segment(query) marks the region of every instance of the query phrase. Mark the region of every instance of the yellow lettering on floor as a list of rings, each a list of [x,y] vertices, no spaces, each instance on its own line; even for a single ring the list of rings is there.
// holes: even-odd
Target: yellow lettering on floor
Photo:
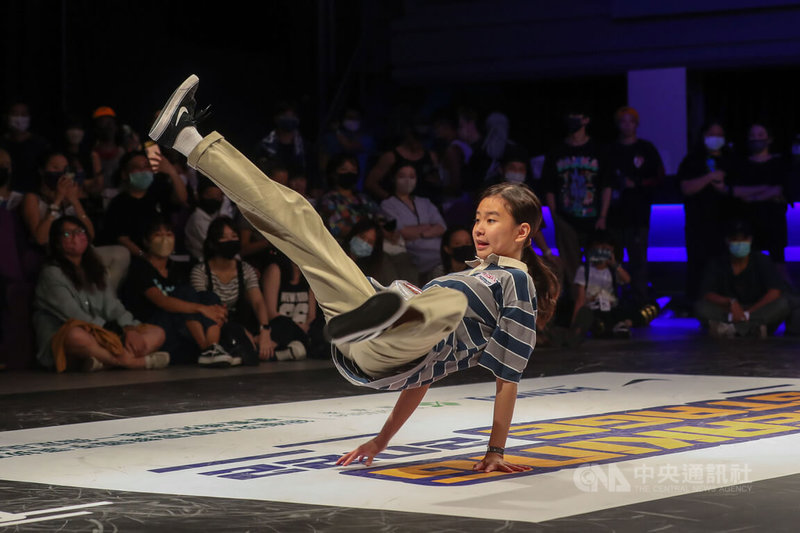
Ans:
[[[786,391],[788,392],[766,394],[754,396],[746,397],[747,400],[761,401],[766,402],[788,402],[796,400],[800,400],[800,391]]]
[[[592,434],[609,431],[606,429],[600,429],[557,423],[531,423],[533,424],[516,425],[512,426],[509,431],[509,436],[518,437],[535,435],[543,439],[553,439]],[[490,433],[492,429],[485,429],[483,433]],[[545,436],[544,433],[552,433]]]
[[[675,430],[712,435],[726,436],[734,438],[747,437],[753,437],[768,434],[792,431],[796,431],[797,427],[749,422],[741,422],[733,421],[726,421],[710,422],[709,425],[720,426],[720,429],[705,427],[699,427],[685,426],[674,428]]]
[[[740,407],[748,409],[750,411],[762,411],[782,409],[800,406],[800,401],[777,404],[746,402],[726,401],[709,402],[714,405],[720,405],[734,407]]]
[[[658,417],[623,414],[618,415],[602,415],[584,418],[572,419],[564,420],[563,423],[574,425],[582,425],[594,427],[606,426],[610,426],[615,429],[628,429],[674,423],[676,421],[672,418]]]
[[[688,405],[684,406],[673,406],[662,408],[665,410],[651,410],[631,412],[630,414],[649,416],[692,419],[703,419],[720,417],[738,414],[745,414],[748,412],[741,410],[721,409]]]
[[[403,466],[398,468],[380,469],[369,473],[378,475],[406,479],[420,479],[446,475],[454,475],[467,471],[472,472],[472,468],[475,462],[467,460],[447,460],[416,465]]]
[[[792,413],[778,413],[758,416],[736,419],[739,421],[758,421],[773,424],[788,424],[800,422],[800,412],[796,412]]]
[[[608,452],[616,452],[622,454],[645,454],[660,450],[652,448],[646,448],[627,445],[616,444],[612,444],[607,440],[617,441],[623,438],[608,437],[610,438],[600,438],[596,439],[563,443],[562,446],[566,446]]]

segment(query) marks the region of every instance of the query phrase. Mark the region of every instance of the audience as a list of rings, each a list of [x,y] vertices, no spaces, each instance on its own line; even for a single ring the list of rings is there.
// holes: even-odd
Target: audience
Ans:
[[[701,288],[702,297],[696,304],[696,315],[712,336],[726,338],[737,336],[764,337],[773,332],[781,322],[788,318],[790,312],[789,303],[783,295],[783,283],[772,261],[764,255],[752,249],[753,233],[748,223],[743,221],[734,221],[726,233],[725,241],[728,249],[726,256],[714,258],[707,264]]]
[[[397,228],[405,241],[406,247],[419,274],[419,282],[423,284],[432,279],[431,273],[440,263],[441,236],[446,230],[445,222],[435,205],[429,199],[412,195],[418,183],[415,167],[411,165],[397,166],[393,174],[393,195],[381,202],[381,208],[388,218],[397,221]]]
[[[241,344],[243,363],[251,355],[261,360],[275,359],[276,343],[270,338],[269,327],[269,319],[265,302],[259,286],[258,274],[253,267],[237,258],[241,247],[241,242],[233,220],[228,217],[220,217],[211,222],[208,230],[203,252],[204,262],[195,265],[191,272],[191,284],[196,292],[210,291],[217,295],[220,301],[227,309],[227,318],[222,327],[222,346],[234,359],[231,364],[237,363],[232,344],[236,341]]]
[[[0,143],[0,214],[6,259],[0,265],[0,294],[20,280],[27,284],[34,311],[12,321],[10,301],[0,306],[2,332],[13,328],[38,341],[36,357],[42,366],[64,370],[97,370],[110,367],[161,368],[170,362],[219,367],[321,356],[330,348],[322,338],[322,316],[298,265],[289,262],[241,216],[220,188],[187,166],[186,158],[170,149],[142,148],[143,133],[119,122],[115,110],[104,106],[91,112],[92,130],[87,132],[80,117],[69,116],[61,128],[35,124],[56,134],[55,153],[47,139],[32,133],[29,107],[19,103],[9,106]],[[649,289],[647,252],[651,204],[663,198],[664,167],[656,147],[638,137],[639,113],[627,105],[613,114],[618,136],[604,147],[587,130],[591,118],[576,107],[564,115],[567,135],[547,152],[539,181],[528,155],[531,144],[510,141],[510,116],[495,112],[484,118],[465,106],[455,114],[434,113],[432,126],[424,114],[404,117],[388,129],[400,132],[398,142],[381,154],[355,108],[347,108],[319,139],[303,140],[295,107],[280,103],[274,116],[274,129],[260,142],[256,164],[274,180],[300,193],[315,205],[330,231],[365,274],[384,287],[399,278],[421,287],[432,278],[467,269],[475,254],[471,231],[475,199],[487,185],[502,182],[537,184],[553,216],[558,253],[548,245],[541,230],[534,238],[535,245],[566,281],[555,319],[539,327],[538,343],[573,346],[588,336],[630,337],[630,328],[646,325],[658,312]],[[784,249],[788,244],[787,208],[795,199],[788,160],[778,155],[771,131],[762,121],[752,123],[745,133],[747,154],[737,155],[717,120],[703,126],[703,141],[684,158],[676,175],[686,206],[687,293],[704,328],[717,337],[767,335],[785,320],[787,336],[800,332],[800,298],[792,290]],[[306,164],[315,158],[326,173],[328,188],[311,187]],[[745,220],[725,239],[724,224],[733,218]],[[99,247],[91,246],[95,232],[102,236]],[[44,249],[51,250],[43,270]]]
[[[57,219],[50,227],[49,243],[50,253],[46,266],[42,270],[35,292],[33,320],[38,348],[37,359],[42,366],[61,372],[68,370],[94,371],[113,367],[136,368],[163,368],[169,364],[169,353],[156,351],[165,341],[165,331],[157,326],[139,323],[122,304],[107,284],[103,265],[89,246],[88,229],[82,219],[68,215]]]
[[[209,366],[219,366],[221,362],[231,363],[231,356],[219,345],[221,328],[228,312],[217,296],[208,291],[197,292],[189,284],[188,273],[184,267],[170,259],[175,247],[175,237],[171,224],[163,217],[155,217],[149,223],[144,235],[145,256],[133,258],[125,283],[121,289],[123,301],[136,319],[162,327],[167,335],[162,349],[170,353],[172,364],[191,364],[199,362]]]

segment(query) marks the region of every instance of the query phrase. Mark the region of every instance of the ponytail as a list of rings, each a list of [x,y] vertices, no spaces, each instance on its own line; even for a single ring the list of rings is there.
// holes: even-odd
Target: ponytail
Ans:
[[[534,283],[536,289],[537,301],[537,326],[542,329],[551,319],[555,311],[556,305],[560,292],[560,285],[559,278],[540,256],[535,253],[529,244],[523,248],[522,260],[527,266]]]

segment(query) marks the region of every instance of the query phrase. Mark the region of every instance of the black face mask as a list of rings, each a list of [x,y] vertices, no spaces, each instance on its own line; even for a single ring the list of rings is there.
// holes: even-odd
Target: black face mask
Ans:
[[[340,173],[336,175],[337,182],[338,186],[348,190],[353,189],[357,183],[358,179],[358,173],[348,172],[346,173]]]
[[[760,140],[748,140],[748,148],[751,153],[756,154],[762,152],[766,148],[768,144],[768,140],[762,139]]]
[[[475,259],[476,256],[474,247],[470,245],[466,245],[464,246],[456,247],[452,249],[452,258],[456,261],[460,262],[464,262]]]
[[[43,172],[43,183],[49,188],[53,190],[57,189],[59,179],[64,175],[64,172]]]
[[[209,198],[202,198],[198,200],[198,207],[205,212],[210,215],[219,211],[222,204],[222,200],[213,199]]]
[[[6,184],[10,182],[10,178],[11,176],[10,171],[8,168],[2,167],[4,168],[0,168],[0,187],[4,187]]]
[[[580,130],[583,126],[583,119],[580,117],[567,117],[565,120],[566,129],[569,134],[572,134]]]
[[[232,259],[240,252],[241,248],[241,242],[238,240],[234,240],[232,241],[226,241],[218,242],[218,252],[220,256],[226,259]]]

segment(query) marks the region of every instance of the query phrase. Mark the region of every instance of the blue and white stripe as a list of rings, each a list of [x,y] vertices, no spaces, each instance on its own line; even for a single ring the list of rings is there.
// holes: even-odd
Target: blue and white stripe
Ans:
[[[467,296],[468,308],[464,317],[454,332],[434,346],[422,360],[411,368],[389,376],[373,379],[364,375],[335,348],[333,360],[337,368],[352,384],[382,390],[401,390],[430,384],[454,372],[478,365],[490,370],[497,378],[512,382],[519,382],[535,345],[537,305],[535,287],[524,263],[505,257],[492,255],[472,270],[451,274],[432,280],[422,290],[436,286],[458,290]]]

